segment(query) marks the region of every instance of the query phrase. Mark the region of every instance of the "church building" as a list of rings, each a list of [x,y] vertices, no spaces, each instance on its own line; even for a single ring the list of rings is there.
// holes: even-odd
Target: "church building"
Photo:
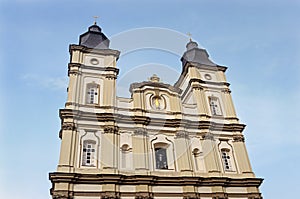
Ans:
[[[116,86],[119,70],[117,62],[121,52],[110,48],[110,41],[96,23],[89,27],[87,32],[79,36],[79,44],[73,44],[69,45],[70,59],[68,66],[68,75],[69,79],[67,100],[64,108],[59,110],[61,125],[59,136],[61,140],[60,156],[56,172],[49,173],[49,178],[52,184],[50,192],[53,199],[263,199],[259,189],[263,179],[255,177],[251,167],[246,148],[243,133],[245,125],[240,123],[235,111],[230,89],[225,74],[227,67],[219,65],[210,60],[207,51],[191,40],[186,44],[186,50],[181,57],[182,71],[176,83],[172,85],[162,82],[158,76],[150,74],[149,80],[131,84],[129,90],[131,94],[130,98],[118,97]]]

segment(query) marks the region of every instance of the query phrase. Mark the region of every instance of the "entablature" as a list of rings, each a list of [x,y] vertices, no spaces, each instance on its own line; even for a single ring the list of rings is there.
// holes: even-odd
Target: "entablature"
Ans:
[[[129,124],[134,124],[149,125],[159,127],[170,127],[177,128],[182,127],[186,129],[208,129],[216,131],[241,132],[242,132],[246,125],[238,123],[221,123],[210,120],[204,121],[183,119],[173,118],[157,118],[140,115],[130,115],[132,116],[122,114],[114,113],[97,113],[85,112],[77,110],[65,109],[60,109],[60,117],[63,122],[65,119],[69,119],[71,118],[75,120],[85,121],[109,122]]]

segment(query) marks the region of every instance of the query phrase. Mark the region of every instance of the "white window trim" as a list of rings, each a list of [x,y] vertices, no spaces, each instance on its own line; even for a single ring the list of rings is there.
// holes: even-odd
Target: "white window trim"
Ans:
[[[220,102],[219,98],[214,96],[210,96],[208,102],[209,100],[209,104],[211,115],[214,116],[221,116],[223,115],[222,110],[220,103]],[[213,105],[215,107],[212,107],[212,104],[213,102],[217,103]]]
[[[82,159],[81,164],[82,166],[91,167],[96,167],[96,163],[97,159],[96,156],[97,152],[96,145],[96,141],[92,140],[84,140],[82,146],[82,153],[81,157]],[[88,158],[89,157],[91,158]]]
[[[100,98],[100,86],[97,84],[93,82],[94,83],[88,83],[86,86],[86,93],[85,91],[86,95],[86,104],[99,104]],[[95,95],[91,96],[91,93],[90,93],[93,88],[93,92],[94,94]],[[93,97],[93,101],[91,101],[92,99]]]

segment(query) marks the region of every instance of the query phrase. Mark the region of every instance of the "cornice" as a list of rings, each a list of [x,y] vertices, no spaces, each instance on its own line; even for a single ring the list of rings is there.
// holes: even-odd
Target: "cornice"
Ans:
[[[261,178],[240,178],[218,177],[209,177],[187,176],[166,176],[144,175],[133,175],[111,174],[90,174],[70,173],[54,172],[49,174],[49,178],[52,183],[70,183],[91,184],[89,183],[98,184],[126,184],[135,185],[148,184],[153,186],[162,185],[172,185],[179,186],[177,185],[204,186],[210,186],[243,187],[259,187],[264,180]]]
[[[214,85],[221,86],[225,86],[229,87],[230,85],[230,83],[226,82],[220,82],[206,81],[199,79],[195,78],[191,78],[189,81],[189,84],[193,84],[191,83],[196,82],[202,84]]]
[[[138,88],[141,89],[146,86],[149,86],[157,88],[165,88],[173,92],[175,92],[179,94],[183,93],[181,92],[183,91],[179,88],[173,86],[169,84],[167,84],[160,82],[142,81],[144,82],[138,83],[133,83],[130,85],[130,89],[129,90],[131,93],[135,91],[134,90]]]
[[[65,109],[60,109],[60,116],[61,120],[72,118],[78,120],[92,121],[105,122],[116,122],[120,124],[138,124],[147,125],[151,124],[151,126],[178,128],[179,127],[183,127],[187,129],[207,129],[219,131],[228,131],[230,132],[235,131],[242,132],[246,125],[237,123],[223,124],[225,123],[219,123],[212,121],[195,121],[184,119],[165,119],[143,116],[130,116],[121,114],[109,113],[95,113],[85,112],[77,110]]]
[[[188,68],[193,67],[195,67],[199,69],[203,69],[213,71],[219,71],[226,72],[227,68],[226,66],[222,66],[218,65],[214,66],[209,66],[197,63],[190,62],[186,62],[188,63],[183,66],[183,69],[180,76],[174,85],[174,87],[179,87],[179,84],[181,84],[184,78],[188,72]],[[207,83],[206,80],[205,82]]]
[[[120,53],[120,51],[111,49],[102,49],[90,48],[83,46],[74,44],[70,44],[72,45],[69,45],[69,50],[70,54],[71,52],[76,50],[86,53],[90,53],[102,55],[109,56],[107,55],[115,56],[117,60],[118,60]]]
[[[90,66],[78,63],[69,63],[68,66],[68,77],[71,74],[79,74],[82,72],[77,70],[79,70],[79,68],[86,69],[94,70],[99,71],[108,72],[112,72],[116,74],[114,75],[118,75],[119,73],[119,69],[114,67],[106,66],[108,67],[102,67]]]

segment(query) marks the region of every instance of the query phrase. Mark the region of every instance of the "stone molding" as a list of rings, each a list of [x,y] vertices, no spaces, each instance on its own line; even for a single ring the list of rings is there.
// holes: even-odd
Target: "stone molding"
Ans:
[[[134,131],[134,136],[148,136],[148,132],[143,128],[139,128]]]
[[[136,196],[135,199],[153,199],[153,196]]]
[[[81,70],[79,70],[79,68],[86,69],[95,70],[103,72],[113,72],[112,77],[113,75],[115,80],[116,78],[119,73],[119,69],[114,67],[108,66],[96,67],[98,66],[90,66],[78,63],[69,63],[68,66],[68,77],[71,74],[75,75],[82,74]]]
[[[133,175],[111,174],[90,174],[70,173],[56,172],[49,174],[49,179],[51,180],[52,184],[51,194],[59,199],[71,199],[73,196],[79,194],[70,190],[54,190],[56,183],[83,184],[96,184],[100,185],[104,184],[127,185],[133,185],[138,186],[142,185],[153,186],[190,186],[201,187],[205,186],[238,187],[259,187],[264,179],[258,178],[241,178],[219,177],[182,176],[165,176],[143,175]],[[187,198],[200,198],[204,196],[213,198],[224,199],[234,196],[234,194],[221,192],[204,193],[200,193],[196,192],[186,192],[180,193],[176,196]],[[103,198],[118,198],[123,194],[116,190],[114,191],[107,191],[103,190],[94,194]],[[139,192],[133,193],[137,199],[138,198],[152,199],[155,195],[168,194],[164,196],[172,195],[172,193],[158,193],[149,191],[151,192]],[[261,199],[261,195],[258,190],[257,192],[243,193],[239,193],[239,197],[257,199]]]
[[[206,140],[210,140],[214,141],[215,139],[215,138],[214,134],[213,134],[209,132],[207,133],[201,137]]]
[[[104,127],[104,134],[118,134],[119,128],[119,127],[111,125],[108,125]]]
[[[197,78],[193,78],[189,80],[189,84],[192,85],[192,83],[196,82],[202,84],[214,85],[219,86],[230,86],[230,83],[226,82],[216,82],[210,81],[208,82]]]
[[[189,134],[185,131],[178,131],[175,136],[175,139],[180,139],[181,138],[185,139],[189,139]]]
[[[72,131],[76,130],[76,126],[75,123],[71,122],[63,122],[61,128],[63,130],[72,130]]]
[[[118,59],[120,54],[120,51],[111,49],[100,49],[90,48],[80,45],[72,44],[70,45],[69,46],[69,52],[71,53],[72,51],[76,51],[76,50],[86,53],[90,53],[102,55],[108,56],[111,55],[116,57],[116,59]]]
[[[166,176],[144,175],[134,175],[112,174],[92,174],[70,173],[58,172],[54,172],[49,174],[49,179],[53,182],[73,182],[85,184],[95,183],[100,184],[105,184],[108,182],[115,184],[128,184],[137,185],[146,184],[158,186],[159,185],[169,185],[180,186],[184,185],[199,186],[210,186],[243,187],[250,186],[259,187],[263,180],[264,179],[258,178],[240,178],[218,177],[211,177],[189,176]]]
[[[204,87],[200,85],[197,84],[195,85],[196,84],[192,85],[192,88],[195,90],[204,90]]]
[[[103,199],[120,199],[119,193],[117,192],[109,191],[111,192],[104,192],[101,196],[100,198]]]
[[[73,199],[73,195],[72,192],[66,191],[55,191],[54,193],[52,188],[51,190],[51,194],[53,199]]]
[[[182,90],[180,88],[172,86],[173,85],[163,83],[161,82],[156,82],[146,81],[142,81],[144,82],[137,83],[133,83],[130,85],[130,89],[129,90],[131,93],[135,91],[134,90],[138,88],[140,89],[146,86],[149,86],[157,88],[165,88],[173,92],[180,94],[182,93]]]
[[[189,67],[194,67],[198,69],[206,69],[212,71],[220,71],[224,72],[228,69],[227,68],[226,66],[222,66],[218,65],[214,67],[208,66],[203,65],[194,63],[186,62],[188,63],[184,66],[180,76],[177,81],[174,85],[176,87],[177,87],[182,83],[188,72]],[[205,81],[204,81],[204,83],[209,83]]]
[[[105,77],[106,79],[113,80],[117,79],[117,76],[114,74],[106,74]]]
[[[120,114],[106,113],[94,113],[75,110],[69,109],[60,109],[60,117],[62,120],[66,118],[71,118],[89,121],[108,122],[117,122],[123,124],[133,123],[137,124],[148,125],[151,121],[151,125],[155,126],[164,127],[173,127],[175,128],[182,127],[186,129],[207,129],[219,131],[226,131],[230,132],[235,131],[242,132],[246,125],[237,123],[233,123],[227,124],[210,121],[193,121],[185,119],[170,119],[152,118],[145,116],[132,116]]]
[[[226,89],[223,89],[220,91],[226,94],[230,94],[231,92],[232,91],[228,88],[224,88]]]
[[[63,131],[68,130],[72,131],[76,131],[77,129],[76,124],[72,122],[63,122],[61,126],[61,130],[59,132],[59,138],[62,138],[62,135]]]
[[[234,135],[233,137],[233,141],[236,142],[245,142],[245,139],[243,135]]]

